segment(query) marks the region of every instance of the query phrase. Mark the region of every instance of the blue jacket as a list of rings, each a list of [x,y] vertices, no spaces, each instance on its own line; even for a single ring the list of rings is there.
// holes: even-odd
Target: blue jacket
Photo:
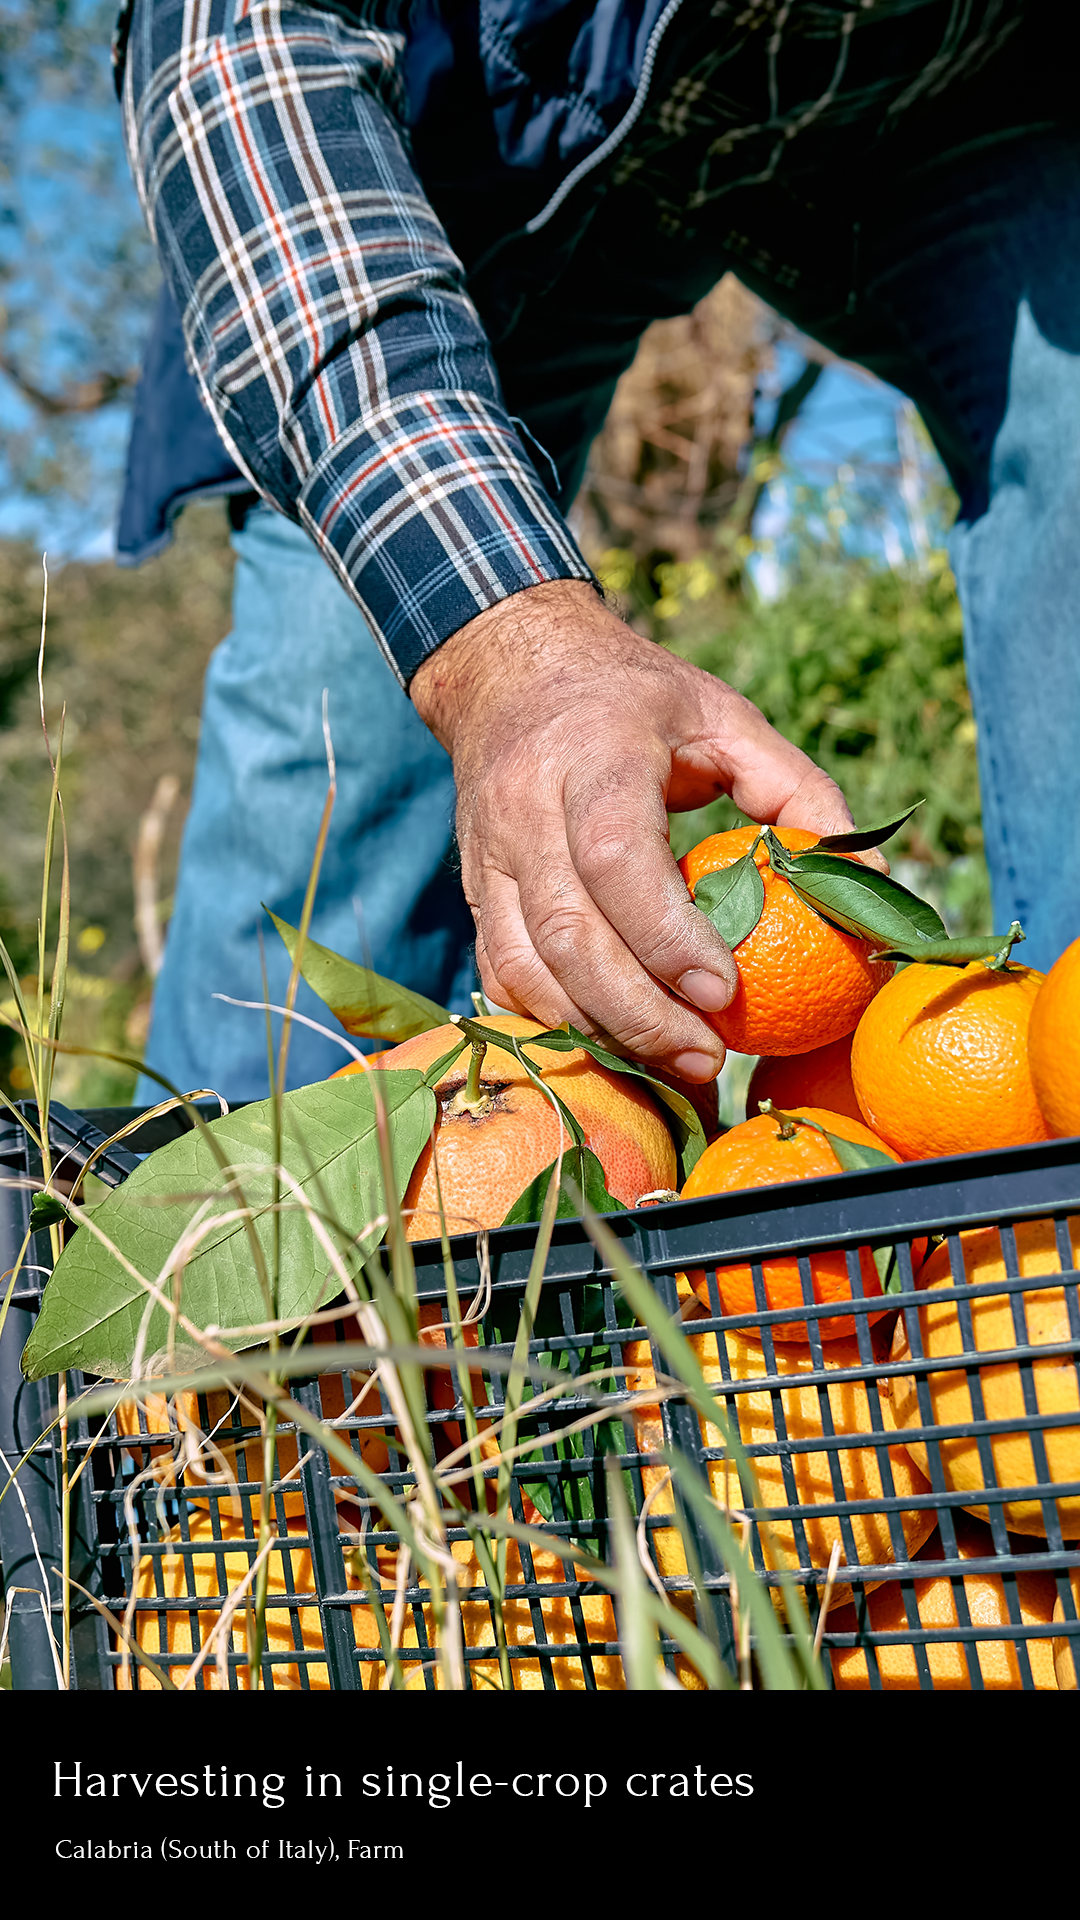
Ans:
[[[644,102],[657,49],[682,7],[693,13],[693,0],[444,0],[343,0],[322,8],[354,26],[374,26],[403,36],[408,121],[417,166],[432,205],[469,273],[469,285],[496,350],[532,289],[554,279],[587,219],[599,167],[630,130]],[[171,296],[164,290],[158,304],[135,406],[118,537],[121,564],[137,564],[167,543],[176,513],[200,495],[247,492],[249,484],[233,463],[185,365],[179,316]]]

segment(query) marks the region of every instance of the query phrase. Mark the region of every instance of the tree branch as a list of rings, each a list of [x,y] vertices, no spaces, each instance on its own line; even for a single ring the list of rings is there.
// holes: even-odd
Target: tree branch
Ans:
[[[0,350],[0,369],[18,390],[41,412],[50,417],[92,413],[110,404],[133,388],[139,377],[139,369],[131,369],[121,374],[101,372],[88,379],[74,383],[57,393],[48,393],[23,374],[16,361]]]

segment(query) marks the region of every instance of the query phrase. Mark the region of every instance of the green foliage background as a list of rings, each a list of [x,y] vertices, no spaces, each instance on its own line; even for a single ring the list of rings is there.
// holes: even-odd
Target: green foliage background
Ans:
[[[119,570],[113,562],[51,564],[44,682],[46,711],[55,747],[62,708],[66,708],[63,786],[71,862],[72,948],[66,1033],[75,1043],[139,1056],[146,1033],[150,986],[140,961],[134,926],[132,855],[140,821],[161,775],[171,773],[182,783],[161,856],[160,894],[167,909],[193,769],[206,660],[228,627],[232,564],[225,508],[217,503],[189,509],[181,519],[177,544],[139,571]],[[44,834],[50,787],[36,680],[42,597],[42,557],[25,544],[0,540],[0,933],[23,977],[35,966]],[[131,1097],[134,1076],[110,1064],[69,1055],[59,1065],[55,1097],[71,1106],[121,1104]],[[9,1092],[25,1096],[21,1042],[0,1026],[0,1077]]]
[[[860,562],[812,570],[772,605],[747,601],[730,624],[711,631],[688,617],[674,648],[739,688],[764,711],[775,726],[837,779],[860,823],[892,816],[922,798],[926,804],[887,850],[891,862],[910,861],[915,889],[932,898],[955,932],[982,931],[989,925],[989,890],[983,858],[975,728],[964,670],[960,611],[943,555],[937,555],[927,572],[895,572]],[[675,818],[671,840],[678,853],[739,818],[728,801],[699,813]]]
[[[770,602],[758,596],[747,564],[752,554],[772,546],[723,529],[713,548],[686,563],[660,563],[647,572],[628,549],[591,556],[606,588],[639,630],[733,685],[759,707],[774,726],[836,779],[861,824],[897,815],[922,799],[917,816],[885,849],[900,881],[932,901],[953,933],[980,933],[990,927],[990,893],[983,848],[976,751],[977,732],[965,675],[960,607],[944,547],[892,569],[845,546],[841,530],[860,522],[857,490],[833,487],[819,497],[805,488],[785,561],[783,594]],[[723,798],[704,809],[671,817],[671,844],[678,858],[706,836],[742,822],[733,803]],[[945,490],[935,504],[939,525],[952,513]]]

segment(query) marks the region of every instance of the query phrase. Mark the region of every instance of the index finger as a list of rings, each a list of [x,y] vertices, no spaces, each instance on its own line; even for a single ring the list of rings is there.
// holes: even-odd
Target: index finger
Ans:
[[[588,895],[646,972],[704,1013],[717,1013],[727,1006],[739,982],[733,954],[706,916],[697,910],[669,848],[663,786],[656,771],[638,756],[627,756],[605,767],[602,782],[579,773],[567,778],[564,795],[567,842],[573,864]]]

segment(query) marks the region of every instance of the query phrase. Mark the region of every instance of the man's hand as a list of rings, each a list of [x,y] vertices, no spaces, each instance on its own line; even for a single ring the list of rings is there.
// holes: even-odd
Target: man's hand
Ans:
[[[725,792],[751,820],[830,833],[851,829],[852,818],[837,785],[767,723],[755,706],[722,682],[633,633],[584,582],[542,583],[502,601],[454,635],[418,669],[410,690],[419,715],[453,756],[463,887],[477,926],[477,960],[486,997],[553,1025],[565,1019],[691,1081],[710,1081],[723,1063],[724,1045],[697,1011],[720,1012],[737,987],[736,961],[709,921],[694,907],[668,846],[666,813],[700,807]]]

